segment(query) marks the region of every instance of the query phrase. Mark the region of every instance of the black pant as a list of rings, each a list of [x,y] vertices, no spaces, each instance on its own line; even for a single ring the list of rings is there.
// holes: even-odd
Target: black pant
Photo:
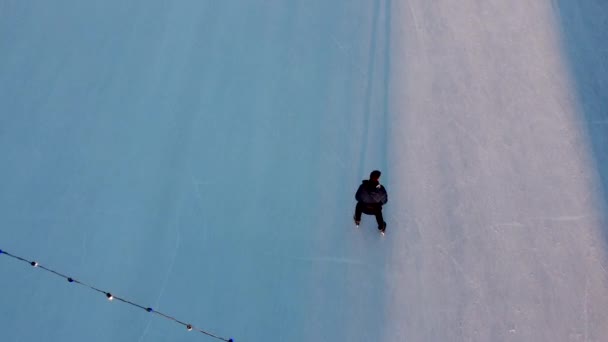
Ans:
[[[382,206],[379,204],[367,204],[358,202],[356,206],[355,211],[355,217],[354,217],[356,221],[360,221],[362,213],[369,215],[374,215],[378,224],[378,228],[380,229],[384,227],[384,222],[382,214]]]

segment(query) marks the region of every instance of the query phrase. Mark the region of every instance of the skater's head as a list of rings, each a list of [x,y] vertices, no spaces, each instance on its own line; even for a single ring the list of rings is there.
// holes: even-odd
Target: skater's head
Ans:
[[[381,172],[379,170],[375,170],[370,173],[370,180],[373,181],[379,181],[380,175],[381,177]]]

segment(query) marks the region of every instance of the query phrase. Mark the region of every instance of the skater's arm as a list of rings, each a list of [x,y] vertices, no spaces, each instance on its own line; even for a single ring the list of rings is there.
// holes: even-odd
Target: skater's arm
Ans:
[[[355,198],[357,201],[358,202],[364,202],[363,195],[364,188],[361,184],[356,192],[355,197]]]
[[[383,205],[385,205],[388,201],[388,196],[386,190],[383,186],[381,186],[380,191],[381,196],[379,200],[379,202]]]

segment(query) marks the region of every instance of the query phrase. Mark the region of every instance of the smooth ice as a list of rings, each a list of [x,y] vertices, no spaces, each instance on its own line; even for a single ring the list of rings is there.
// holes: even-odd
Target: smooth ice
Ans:
[[[32,260],[142,305],[149,306],[218,335],[244,341],[606,341],[608,334],[608,39],[608,5],[605,1],[531,0],[409,0],[91,1],[0,1],[0,248]],[[0,341],[214,341],[174,323],[121,303],[0,254]],[[365,217],[359,230],[352,223],[355,189],[373,168],[382,170],[390,201],[385,208],[387,236],[377,234],[373,217]]]

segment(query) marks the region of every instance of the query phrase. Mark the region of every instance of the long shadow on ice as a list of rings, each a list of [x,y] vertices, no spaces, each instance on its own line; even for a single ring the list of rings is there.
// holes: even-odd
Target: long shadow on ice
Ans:
[[[557,19],[560,26],[562,37],[562,47],[566,56],[577,93],[578,107],[580,111],[583,128],[587,131],[590,147],[597,169],[597,194],[596,198],[601,200],[596,207],[604,212],[608,205],[608,85],[608,19],[608,2],[601,0],[592,0],[580,2],[565,0],[559,0],[555,2]],[[608,227],[605,223],[607,217],[603,217],[602,228],[605,240],[608,241]]]

